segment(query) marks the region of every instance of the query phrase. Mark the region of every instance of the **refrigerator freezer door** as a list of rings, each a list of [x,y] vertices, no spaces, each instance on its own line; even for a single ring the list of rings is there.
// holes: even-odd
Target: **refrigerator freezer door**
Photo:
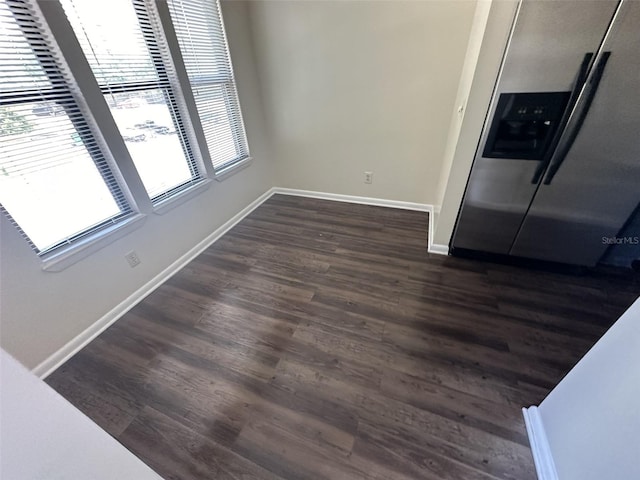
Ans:
[[[513,255],[587,266],[595,265],[640,201],[640,27],[640,1],[624,1],[596,60],[596,65],[610,53],[598,87],[588,112],[571,148],[553,177],[548,172],[545,180],[551,180],[550,184],[541,184],[511,251]],[[588,99],[580,97],[576,111]]]
[[[603,39],[617,6],[618,1],[596,0],[564,0],[552,2],[533,0],[524,0],[521,5],[507,50],[485,128],[482,135],[453,239],[453,247],[505,254],[509,252],[537,187],[537,182],[532,182],[542,161],[537,159],[497,158],[482,157],[501,94],[536,92],[570,92],[585,55],[589,52],[596,52]]]

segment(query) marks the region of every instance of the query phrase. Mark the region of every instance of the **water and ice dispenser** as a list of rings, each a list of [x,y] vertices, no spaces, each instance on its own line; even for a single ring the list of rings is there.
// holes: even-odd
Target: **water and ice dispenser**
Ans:
[[[483,157],[536,160],[542,160],[559,125],[570,95],[570,92],[552,92],[548,93],[508,93],[500,95],[497,106],[491,125],[483,153]]]

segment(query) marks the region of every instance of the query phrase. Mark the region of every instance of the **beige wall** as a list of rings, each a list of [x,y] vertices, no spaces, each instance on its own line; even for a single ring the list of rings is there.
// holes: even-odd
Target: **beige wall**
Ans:
[[[253,1],[250,10],[260,79],[278,171],[279,186],[415,202],[436,203],[437,189],[446,141],[476,1],[446,1]],[[363,181],[363,171],[374,171],[373,185],[366,185]]]
[[[163,215],[149,215],[142,227],[59,273],[43,272],[39,260],[3,215],[0,221],[0,340],[2,347],[28,367],[35,367],[91,325],[264,192],[274,185],[273,167],[263,127],[265,123],[257,86],[246,4],[225,2],[223,10],[250,147],[255,160],[252,165],[222,182],[213,182],[209,190]],[[133,249],[139,253],[142,263],[133,270],[127,265],[123,254]]]

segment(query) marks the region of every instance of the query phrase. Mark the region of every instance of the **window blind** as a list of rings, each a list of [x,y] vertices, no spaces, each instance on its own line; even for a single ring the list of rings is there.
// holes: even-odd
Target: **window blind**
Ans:
[[[46,32],[36,7],[28,0],[0,0],[0,201],[2,207],[37,252],[42,255],[60,246],[71,243],[96,230],[123,220],[132,211],[79,103],[79,96],[51,39]]]
[[[62,0],[62,5],[109,106],[113,116],[150,198],[155,202],[161,201],[201,179],[187,135],[170,58],[153,5],[145,0],[110,0],[106,3],[93,0]]]
[[[193,92],[198,113],[204,130],[208,151],[215,170],[221,170],[249,156],[245,132],[236,89],[231,62],[219,5],[216,0],[168,0],[168,5],[187,73]]]

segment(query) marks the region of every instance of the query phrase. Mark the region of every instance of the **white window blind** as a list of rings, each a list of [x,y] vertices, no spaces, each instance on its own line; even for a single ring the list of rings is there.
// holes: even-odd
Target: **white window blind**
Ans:
[[[176,95],[176,82],[168,55],[168,51],[152,4],[144,0],[61,0],[62,5],[109,106],[113,116],[150,198],[155,202],[159,202],[201,180],[201,176],[188,141],[179,101]]]
[[[131,209],[108,164],[78,101],[78,96],[51,39],[45,31],[36,7],[28,0],[0,0],[0,201],[2,207],[37,252],[42,255],[77,240],[90,233],[122,220],[131,213]]]
[[[219,5],[216,0],[168,0],[169,9],[188,76],[193,92],[197,109],[203,128],[210,157],[215,170],[221,170],[248,157],[248,150],[245,132],[234,80],[231,62]]]

